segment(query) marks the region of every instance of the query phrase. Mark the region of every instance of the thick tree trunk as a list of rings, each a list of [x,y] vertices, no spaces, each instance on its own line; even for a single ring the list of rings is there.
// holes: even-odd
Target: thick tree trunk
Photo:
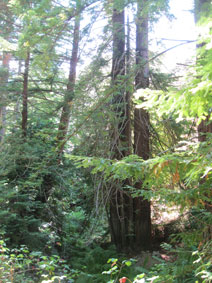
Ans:
[[[59,125],[57,138],[58,144],[58,150],[59,156],[61,155],[64,149],[65,141],[66,136],[67,134],[69,123],[71,110],[71,106],[74,96],[74,91],[76,79],[76,72],[78,57],[79,42],[80,22],[80,18],[78,15],[75,19],[74,36],[73,41],[72,54],[70,62],[69,79],[67,87],[67,91],[64,100],[64,104],[62,110],[60,121]]]
[[[142,15],[144,6],[146,1],[140,2],[139,0],[137,7],[136,35],[136,72],[135,83],[136,89],[149,87],[149,76],[148,55],[148,15]],[[144,250],[151,250],[151,206],[149,201],[145,200],[141,197],[137,197],[133,200],[134,204],[135,234],[135,240],[137,248]],[[147,111],[143,109],[134,109],[134,153],[141,157],[145,160],[149,158],[150,152],[150,146],[149,119],[149,115]],[[142,187],[142,183],[137,183],[136,186],[138,189]]]
[[[124,75],[125,77],[125,23],[124,2],[121,9],[120,6],[120,1],[114,0],[112,21],[113,25],[113,48],[112,71],[111,78],[112,76],[112,83],[113,93],[112,108],[116,116],[117,123],[115,123],[112,136],[112,141],[111,145],[112,157],[119,160],[129,153],[129,112],[129,94],[127,97],[125,90]],[[118,251],[127,251],[128,247],[128,225],[127,221],[128,217],[126,213],[127,202],[129,202],[129,198],[127,194],[123,192],[122,188],[123,184],[122,183],[112,184],[110,204],[110,227],[112,240]]]
[[[25,58],[25,63],[24,67],[25,67],[24,71],[23,80],[23,85],[22,102],[22,134],[25,140],[27,135],[27,131],[28,113],[28,85],[29,71],[30,53],[31,52],[27,51],[26,60]]]
[[[122,187],[131,184],[129,179],[123,184],[118,184],[112,188],[112,192],[110,204],[110,226],[112,239],[119,251],[126,252],[140,252],[140,250],[147,250],[151,249],[151,229],[150,206],[150,202],[140,197],[132,198],[131,193]],[[112,78],[112,86],[114,90],[113,108],[119,122],[113,138],[116,146],[112,157],[119,159],[131,153],[131,138],[130,115],[130,94],[127,85],[124,81],[126,79],[124,71],[126,68],[126,75],[128,74],[129,66],[129,33],[127,42],[126,67],[124,60],[124,16],[124,8],[122,11],[114,9],[113,14],[113,55]],[[149,86],[149,71],[148,64],[143,64],[148,61],[148,18],[141,17],[139,13],[142,6],[138,5],[138,15],[136,41],[137,52],[136,57],[137,70],[136,79],[136,88],[144,88]],[[134,152],[145,159],[149,159],[149,117],[147,111],[136,109],[134,115],[135,120],[134,125]],[[142,184],[137,182],[136,186],[139,190]],[[146,67],[140,67],[144,65]]]
[[[113,24],[113,50],[112,67],[112,71],[111,75],[112,79],[113,96],[112,103],[113,110],[116,115],[116,122],[114,127],[111,150],[113,151],[113,157],[117,159],[121,158],[125,155],[124,150],[126,146],[125,141],[126,140],[125,133],[126,123],[127,119],[126,114],[126,102],[124,81],[125,69],[125,29],[124,25],[125,21],[124,7],[121,11],[120,8],[116,8],[116,4],[117,0],[114,0],[114,7],[112,20]]]

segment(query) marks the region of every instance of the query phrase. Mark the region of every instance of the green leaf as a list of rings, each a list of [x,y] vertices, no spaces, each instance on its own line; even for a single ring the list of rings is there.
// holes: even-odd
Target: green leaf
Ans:
[[[130,266],[132,265],[132,262],[130,261],[125,261],[124,264],[129,267]]]

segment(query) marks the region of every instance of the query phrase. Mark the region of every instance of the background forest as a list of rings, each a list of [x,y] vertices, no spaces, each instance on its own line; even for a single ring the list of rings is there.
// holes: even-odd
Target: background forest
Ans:
[[[0,0],[0,186],[0,282],[122,282],[212,282],[212,62],[212,3],[208,0],[195,0],[192,11],[198,36],[193,40],[172,38],[174,45],[167,48],[160,41],[157,53],[151,44],[154,28],[161,18],[174,19],[167,0]],[[196,46],[196,55],[189,59],[173,72],[164,71],[163,62],[166,53],[180,46],[185,46],[193,42]]]

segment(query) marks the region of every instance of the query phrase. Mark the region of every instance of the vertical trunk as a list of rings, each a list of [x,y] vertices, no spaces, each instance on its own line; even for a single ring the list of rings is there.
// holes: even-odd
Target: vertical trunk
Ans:
[[[210,10],[211,1],[209,0],[196,0],[195,3],[195,20],[197,24],[200,21],[202,16],[207,16]],[[202,120],[198,127],[198,138],[199,142],[205,142],[207,139],[207,133],[212,133],[212,123],[210,120],[211,113],[208,113],[208,115],[205,120]],[[206,242],[212,239],[212,225],[208,225],[208,226],[204,234],[204,241]],[[208,212],[212,213],[212,202],[210,201],[206,201],[204,202],[205,210]],[[211,199],[212,195],[212,189],[210,186],[210,192],[206,194],[207,199]],[[197,48],[202,48],[200,47],[204,46],[204,41],[201,45],[197,45]],[[205,181],[203,178],[200,182],[202,185]]]
[[[206,141],[207,133],[212,133],[212,123],[210,120],[209,122],[210,116],[208,115],[206,119],[202,121],[201,122],[198,127],[198,139],[201,143],[202,142]]]
[[[136,38],[136,72],[135,83],[136,89],[143,88],[147,88],[149,85],[149,76],[148,55],[148,15],[142,15],[144,6],[146,1],[144,0],[142,4],[139,0],[137,6]],[[137,247],[143,250],[147,250],[151,249],[151,210],[149,201],[145,200],[141,197],[137,197],[133,200],[134,202],[134,210],[135,232],[135,242]],[[149,115],[147,111],[143,109],[135,109],[134,114],[134,153],[141,157],[145,160],[149,158],[150,153],[150,149],[149,145],[150,143],[149,124]],[[142,187],[142,182],[135,185],[138,189]]]
[[[206,15],[210,9],[208,9],[208,6],[211,5],[211,1],[209,0],[195,0],[195,20],[197,24],[200,21],[201,17]],[[208,133],[212,133],[212,123],[209,121],[210,117],[210,113],[207,118],[201,122],[199,126],[198,127],[198,138],[200,142],[206,141],[206,134]],[[199,46],[197,44],[197,48],[201,48],[204,44],[204,43]]]
[[[124,28],[125,19],[124,6],[122,9],[117,5],[120,4],[116,1],[118,0],[114,0],[114,6],[112,19],[113,27],[113,47],[112,70],[112,77],[113,97],[112,106],[114,111],[116,115],[116,119],[118,123],[114,126],[115,128],[113,134],[112,149],[113,153],[113,157],[119,159],[124,156],[124,148],[127,146],[124,143],[125,139],[126,117],[126,105],[125,88],[123,84],[123,80],[125,73],[125,26]]]
[[[62,108],[62,111],[58,128],[57,141],[57,153],[58,155],[57,160],[59,164],[60,162],[66,140],[66,136],[68,128],[70,116],[71,108],[71,103],[74,97],[74,90],[76,78],[76,70],[78,58],[79,35],[80,23],[80,16],[76,16],[75,21],[74,34],[72,50],[72,55],[70,61],[69,77],[67,86],[67,90],[64,99],[64,104]],[[50,174],[44,175],[43,181],[42,188],[37,196],[36,200],[42,203],[46,203],[48,200],[50,193],[51,195],[52,188],[54,184],[54,177]]]
[[[197,24],[201,19],[201,16],[204,16],[211,10],[207,8],[211,5],[211,1],[209,0],[196,0],[195,3],[195,20]],[[202,121],[198,127],[198,138],[200,142],[202,142],[206,141],[207,133],[212,133],[212,122],[210,122],[210,115],[212,115],[208,113],[208,115],[206,119]],[[204,44],[204,43],[199,46],[197,44],[197,49],[202,47]],[[201,61],[201,58],[200,59]]]
[[[5,134],[6,120],[6,110],[4,93],[1,93],[0,102],[0,143],[2,142]],[[3,85],[7,85],[6,84],[8,80],[9,74],[9,63],[11,58],[11,54],[4,52],[3,51],[2,66],[4,69],[3,74],[0,80],[0,81]]]
[[[0,145],[3,141],[3,139],[5,134],[6,118],[6,106],[2,105],[0,105]],[[0,102],[1,103],[3,104],[3,102]]]
[[[114,0],[113,5],[113,14],[112,18],[113,30],[113,47],[112,70],[112,83],[113,93],[112,108],[115,113],[117,122],[113,131],[111,148],[113,157],[119,160],[129,152],[128,147],[128,143],[129,133],[127,133],[129,125],[129,98],[126,97],[124,80],[125,70],[125,22],[124,3],[117,0]],[[125,211],[126,207],[125,198],[127,197],[121,189],[122,184],[114,184],[111,190],[110,209],[110,225],[112,241],[113,241],[119,251],[125,251],[127,247],[127,227]]]
[[[127,156],[133,153],[132,142],[132,138],[131,117],[131,87],[132,83],[130,73],[130,60],[131,62],[130,53],[130,28],[129,17],[128,15],[127,22],[127,32],[126,53],[126,74],[127,78],[126,87],[126,96],[127,106],[126,112],[127,116],[126,129],[126,136],[128,148]],[[129,195],[131,194],[126,194],[125,197],[125,209],[127,228],[127,236],[128,250],[134,250],[134,215],[133,198]],[[132,185],[132,183],[130,180],[126,180],[126,185]]]
[[[126,144],[126,155],[130,155],[132,152],[132,145],[131,126],[131,98],[130,83],[131,85],[130,76],[130,31],[129,16],[127,19],[127,35],[126,54],[126,74],[127,78],[126,87],[126,124],[125,128]]]
[[[23,85],[22,102],[22,134],[24,138],[25,139],[27,135],[27,131],[28,113],[28,85],[29,69],[30,53],[31,52],[27,51],[26,59],[25,59],[23,80]]]
[[[74,91],[76,79],[76,72],[78,57],[79,40],[80,24],[80,17],[76,16],[75,20],[74,35],[73,41],[72,54],[70,62],[69,79],[67,87],[67,91],[64,100],[64,104],[62,110],[60,121],[59,125],[57,138],[58,142],[58,151],[59,155],[61,155],[63,151],[65,143],[66,134],[67,134],[70,116],[71,108],[71,104],[74,97]]]
[[[130,180],[126,180],[125,184],[118,184],[112,190],[110,205],[110,223],[112,239],[119,251],[126,252],[132,251],[137,252],[141,250],[149,250],[151,247],[151,229],[150,206],[150,202],[140,197],[132,198],[130,194],[126,189],[122,191],[122,187],[130,184]],[[127,49],[126,57],[126,67],[124,60],[124,10],[118,10],[114,9],[113,14],[113,55],[112,78],[112,84],[114,91],[113,108],[116,114],[119,123],[115,132],[114,138],[116,147],[114,151],[114,158],[119,159],[127,155],[131,152],[130,105],[130,93],[126,83],[122,83],[125,75],[124,71],[126,68],[126,75],[129,74],[129,23],[128,26]],[[143,67],[143,63],[148,61],[148,19],[140,16],[142,8],[140,3],[138,9],[137,29],[136,38],[136,62],[137,66],[136,83],[137,88],[144,88],[149,86],[149,71],[148,64]],[[135,145],[134,152],[145,159],[149,159],[149,117],[147,111],[136,109],[134,115],[135,119],[134,126],[134,141]],[[140,183],[135,185],[139,189],[142,184]]]
[[[20,98],[18,98],[14,106],[13,117],[14,125],[16,125],[16,123],[18,122],[20,113],[20,102],[22,102],[18,99]],[[22,61],[23,60],[19,59],[18,64],[18,76],[21,77],[22,69]],[[16,131],[16,126],[14,128],[13,130]]]

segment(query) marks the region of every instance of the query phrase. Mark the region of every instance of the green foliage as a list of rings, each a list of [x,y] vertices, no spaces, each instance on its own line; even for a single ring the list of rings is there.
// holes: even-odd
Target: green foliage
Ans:
[[[121,262],[116,258],[111,258],[106,262],[111,264],[111,268],[109,270],[105,271],[102,272],[102,274],[111,276],[110,277],[110,280],[106,282],[114,283],[117,282],[120,277],[125,274],[129,273],[129,268],[132,264],[136,262],[136,260],[135,259],[123,260]],[[119,282],[121,280],[120,278]],[[128,280],[131,282],[129,279]]]
[[[209,145],[211,141],[208,139],[207,143],[203,143],[199,145],[190,143],[183,143],[174,154],[168,154],[145,161],[134,155],[129,156],[119,161],[103,159],[71,156],[70,158],[76,161],[77,166],[94,168],[90,171],[94,174],[100,172],[104,172],[106,180],[117,179],[122,180],[131,179],[132,184],[142,179],[145,190],[135,190],[131,187],[131,191],[135,196],[142,195],[148,199],[160,197],[160,201],[179,205],[183,208],[193,207],[193,205],[201,207],[206,201],[211,202],[210,198],[205,195],[210,192],[210,184],[212,180],[211,169],[211,153]],[[205,183],[198,183],[201,179],[205,178]],[[146,190],[147,186],[150,190]]]
[[[161,15],[165,14],[169,19],[172,19],[173,17],[169,12],[169,1],[165,0],[166,1],[160,0],[158,1],[151,1],[145,2],[144,9],[142,9],[142,14],[144,14],[144,16],[147,12],[150,16],[150,21],[155,22],[156,22],[160,19]]]
[[[20,70],[10,71],[8,83],[5,78],[9,71],[1,69],[3,99],[0,106],[7,106],[7,124],[4,140],[1,144],[0,191],[0,223],[7,239],[7,245],[1,240],[0,282],[109,282],[125,282],[124,280],[139,282],[208,282],[212,281],[210,231],[212,223],[212,215],[206,208],[211,207],[212,159],[211,149],[212,134],[208,132],[206,141],[199,143],[195,140],[193,124],[197,119],[199,123],[207,117],[211,119],[212,97],[211,93],[212,77],[211,19],[206,15],[201,20],[199,44],[197,66],[191,73],[187,85],[181,90],[167,87],[167,80],[171,79],[157,70],[153,77],[158,82],[157,91],[150,89],[139,91],[137,99],[137,106],[148,110],[151,116],[151,137],[152,155],[149,160],[143,160],[134,154],[117,161],[104,158],[110,156],[111,128],[123,118],[122,116],[114,122],[114,115],[108,110],[112,93],[117,90],[110,88],[110,39],[111,35],[110,22],[105,28],[106,34],[101,36],[101,43],[97,47],[87,43],[94,42],[90,35],[98,17],[112,12],[112,3],[98,2],[97,9],[94,1],[69,1],[67,5],[59,1],[41,0],[28,1],[22,0],[10,0],[1,13],[1,25],[0,50],[9,51],[14,54],[13,69],[19,69],[15,60],[20,61]],[[176,205],[189,217],[184,223],[184,230],[171,237],[171,244],[164,246],[175,261],[162,261],[149,271],[143,268],[142,273],[135,278],[132,260],[119,260],[114,248],[108,245],[108,213],[104,212],[99,219],[94,212],[94,207],[101,206],[99,212],[107,208],[108,190],[99,205],[97,195],[103,192],[108,182],[115,183],[127,180],[131,181],[121,189],[135,197],[139,196],[169,206]],[[89,16],[91,20],[88,26],[84,22],[80,36],[83,43],[80,48],[84,53],[80,54],[82,59],[76,85],[74,98],[70,106],[71,118],[66,154],[59,159],[57,152],[57,138],[61,108],[64,104],[63,95],[67,93],[67,68],[71,55],[70,43],[73,38],[73,20],[77,12],[81,18]],[[23,139],[21,131],[21,95],[23,91],[22,62],[28,50],[31,55],[29,70],[27,136]],[[159,18],[163,12],[168,13],[168,1],[147,1],[142,13],[148,13],[151,23]],[[132,92],[134,87],[133,81],[136,67],[131,65],[133,72],[123,78],[126,89]],[[118,10],[129,4],[134,8],[135,1],[116,0],[115,5]],[[83,58],[93,61],[83,70]],[[140,189],[134,186],[137,182],[142,183]],[[123,88],[121,80],[118,88]],[[96,194],[96,182],[99,188]],[[92,59],[90,54],[96,53]],[[101,244],[108,247],[102,249]],[[105,5],[107,11],[101,8]]]
[[[57,164],[57,157],[54,148],[54,135],[51,123],[44,123],[40,122],[29,127],[28,133],[31,137],[28,142],[24,143],[17,136],[8,138],[4,150],[1,154],[1,160],[5,162],[1,169],[0,186],[1,220],[1,224],[5,229],[6,235],[9,239],[12,246],[16,246],[20,244],[26,244],[31,249],[50,251],[59,248],[55,243],[62,240],[63,246],[63,256],[70,254],[75,249],[83,244],[76,244],[81,241],[83,237],[85,223],[89,226],[89,220],[92,209],[92,204],[93,200],[91,190],[89,177],[87,177],[73,166],[68,161],[64,161],[64,165],[60,167]],[[49,138],[48,130],[51,132],[51,138]]]
[[[138,283],[153,282],[174,282],[178,283],[183,282],[202,282],[206,283],[211,282],[212,268],[212,259],[211,248],[212,242],[210,241],[198,248],[195,246],[196,243],[190,241],[187,245],[181,243],[181,245],[177,244],[167,244],[165,243],[161,245],[163,252],[167,254],[168,259],[165,260],[160,257],[152,255],[154,256],[151,256],[159,262],[154,265],[149,269],[143,267],[143,272],[135,277],[135,274],[133,277],[133,265],[130,269],[128,268],[124,268],[124,266],[130,267],[135,261],[134,259],[125,260],[121,261],[116,258],[112,258],[108,260],[108,263],[111,263],[111,267],[108,271],[104,271],[103,274],[110,276],[110,280],[106,282],[119,282],[123,283],[128,282]]]
[[[194,68],[190,70],[187,80],[189,83],[184,86],[181,90],[177,89],[171,89],[168,91],[157,91],[145,89],[146,90],[138,90],[137,96],[143,96],[144,102],[138,106],[148,109],[151,113],[157,110],[157,114],[161,116],[168,113],[172,115],[173,112],[178,122],[184,118],[190,118],[194,119],[198,118],[198,124],[208,116],[211,117],[212,97],[211,93],[212,77],[212,67],[211,62],[212,56],[211,33],[212,20],[210,16],[206,17],[202,17],[199,22],[198,31],[199,32],[197,56],[197,64]],[[211,4],[207,9],[211,10]]]
[[[76,270],[71,270],[66,261],[57,255],[53,255],[49,256],[44,255],[40,252],[30,252],[28,248],[23,245],[18,249],[17,248],[11,249],[8,248],[4,240],[0,240],[0,250],[1,254],[0,271],[0,278],[1,282],[22,282],[26,283],[31,282],[43,282],[41,283],[50,282],[74,282],[74,277],[80,273]]]
[[[211,278],[211,250],[210,252],[211,246],[211,241],[205,245],[203,251],[202,249],[198,249],[193,246],[186,246],[173,248],[172,246],[168,245],[163,245],[163,249],[164,248],[173,255],[174,253],[176,258],[172,261],[167,262],[164,260],[159,260],[163,262],[154,266],[153,266],[151,270],[145,274],[143,283],[148,281],[155,282],[199,282],[210,282]]]

